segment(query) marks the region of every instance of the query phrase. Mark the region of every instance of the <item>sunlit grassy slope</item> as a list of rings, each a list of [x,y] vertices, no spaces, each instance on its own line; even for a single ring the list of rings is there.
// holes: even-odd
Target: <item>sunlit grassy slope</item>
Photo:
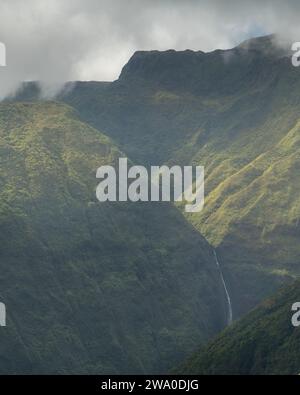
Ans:
[[[256,38],[231,50],[208,53],[187,51],[137,52],[124,68],[118,81],[104,86],[96,83],[78,83],[71,92],[61,97],[79,110],[82,117],[94,126],[103,130],[127,153],[139,164],[204,164],[206,171],[206,196],[205,209],[199,214],[188,214],[187,218],[218,250],[233,301],[234,315],[238,316],[247,311],[284,282],[299,274],[299,227],[300,207],[299,188],[300,182],[299,167],[300,69],[292,66],[290,56],[274,45],[275,37]]]

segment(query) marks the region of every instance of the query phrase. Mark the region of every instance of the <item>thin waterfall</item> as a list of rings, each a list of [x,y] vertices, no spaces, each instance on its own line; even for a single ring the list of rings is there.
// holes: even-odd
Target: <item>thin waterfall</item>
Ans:
[[[228,307],[227,324],[229,325],[232,323],[233,319],[233,314],[231,300],[223,275],[221,267],[219,263],[216,251],[214,250],[215,261],[217,266],[218,267],[222,283],[225,291],[227,302]]]

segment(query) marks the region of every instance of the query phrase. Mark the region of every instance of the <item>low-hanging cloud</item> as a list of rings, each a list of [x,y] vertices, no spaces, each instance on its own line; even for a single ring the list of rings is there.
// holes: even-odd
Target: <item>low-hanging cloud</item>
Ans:
[[[173,48],[178,50],[189,49],[208,51],[218,48],[229,48],[250,37],[264,34],[275,33],[284,39],[300,41],[300,25],[297,17],[300,13],[300,2],[295,0],[286,1],[272,0],[225,1],[219,0],[49,0],[0,0],[0,42],[5,43],[7,51],[7,67],[0,67],[0,98],[15,91],[21,81],[36,80],[41,81],[45,94],[52,94],[65,82],[71,80],[113,80],[117,78],[123,66],[135,50],[166,49]]]

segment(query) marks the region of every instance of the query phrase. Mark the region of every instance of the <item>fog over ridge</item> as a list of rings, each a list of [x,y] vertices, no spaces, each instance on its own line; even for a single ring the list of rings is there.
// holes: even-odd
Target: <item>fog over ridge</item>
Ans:
[[[94,80],[109,81],[117,79],[122,67],[136,50],[163,50],[170,49],[183,50],[187,49],[209,51],[219,48],[223,49],[230,48],[251,37],[273,33],[277,34],[280,40],[300,41],[300,27],[297,18],[300,13],[300,2],[293,0],[283,2],[276,0],[261,1],[257,0],[236,1],[204,0],[137,0],[59,0],[0,0],[0,41],[6,45],[7,53],[7,67],[0,67],[0,98],[12,93],[19,87],[20,81],[37,80],[41,82],[45,96],[56,92],[64,82],[72,80]]]

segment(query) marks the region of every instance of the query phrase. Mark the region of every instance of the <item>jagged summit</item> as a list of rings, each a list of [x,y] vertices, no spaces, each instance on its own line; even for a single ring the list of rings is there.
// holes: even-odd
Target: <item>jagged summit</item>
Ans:
[[[186,69],[187,73],[193,67],[197,67],[204,57],[205,53],[201,51],[196,52],[191,50],[179,51],[171,49],[173,50],[159,51],[156,50],[152,51],[136,51],[125,66],[123,68],[120,77],[121,81],[133,77],[151,78],[149,79],[157,78],[164,71],[168,71],[169,76],[181,70]]]
[[[286,46],[282,46],[275,34],[251,39],[243,42],[234,48],[225,50],[218,49],[208,52],[187,50],[183,51],[168,50],[164,51],[136,51],[124,67],[119,78],[119,82],[136,86],[145,86],[152,87],[159,86],[164,89],[189,92],[195,94],[210,94],[219,93],[230,94],[244,84],[253,84],[253,79],[267,77],[262,77],[265,73],[274,63],[274,59],[280,59],[286,56],[288,52]]]
[[[158,67],[170,67],[171,69],[184,63],[189,61],[195,63],[202,61],[204,58],[211,57],[215,54],[225,54],[229,52],[254,51],[262,53],[266,55],[276,54],[280,54],[287,51],[287,43],[283,43],[274,33],[269,35],[263,36],[248,39],[242,42],[234,48],[226,49],[216,49],[210,52],[196,51],[188,49],[181,51],[177,51],[173,49],[162,51],[155,50],[145,51],[136,51],[132,56],[124,67],[121,74],[121,78],[126,77],[129,72],[140,72],[146,65],[153,71]]]
[[[246,83],[250,75],[250,70],[253,66],[253,61],[258,60],[258,64],[254,67],[258,76],[262,68],[268,67],[266,63],[275,58],[280,58],[290,55],[290,45],[279,40],[277,36],[272,34],[246,40],[232,49],[216,49],[210,52],[196,51],[188,49],[181,51],[171,49],[163,51],[156,50],[144,51],[136,51],[122,69],[117,83],[130,83],[136,87],[142,82],[154,87],[158,85],[165,89],[178,90],[183,90],[194,93],[209,94],[217,90],[219,93],[224,90],[228,93],[236,82],[240,83],[242,78]],[[41,98],[41,90],[38,82],[27,82],[22,84],[16,93],[12,98],[25,101]],[[110,83],[97,81],[91,82],[83,82],[77,81],[67,83],[64,90],[59,96],[64,95],[70,88],[83,89],[95,87],[98,89],[100,83],[103,88],[107,87]],[[261,62],[262,56],[265,61]]]

